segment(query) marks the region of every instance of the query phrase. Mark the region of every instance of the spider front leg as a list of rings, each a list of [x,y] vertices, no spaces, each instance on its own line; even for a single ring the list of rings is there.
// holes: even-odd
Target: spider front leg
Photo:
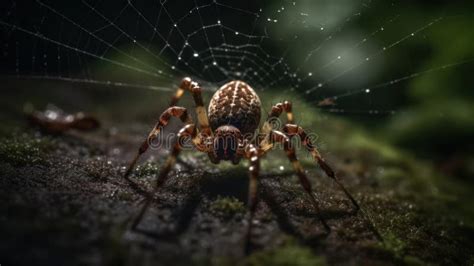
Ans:
[[[139,158],[149,147],[151,142],[155,140],[162,129],[164,127],[169,123],[169,121],[172,117],[176,117],[180,119],[183,123],[188,124],[192,124],[192,119],[187,112],[186,108],[182,107],[173,106],[164,111],[161,115],[158,122],[148,135],[148,137],[144,140],[140,146],[136,155],[130,163],[124,176],[125,179],[128,179],[129,176]]]
[[[150,206],[153,200],[153,196],[157,191],[163,184],[167,179],[169,173],[175,164],[178,156],[182,149],[182,144],[185,143],[186,138],[192,137],[193,143],[197,137],[197,132],[194,124],[188,124],[179,131],[177,138],[171,153],[165,163],[163,167],[160,169],[152,194],[148,194],[145,203],[142,207],[140,211],[133,221],[131,229],[137,231],[138,226],[142,219],[145,213]]]
[[[205,108],[204,103],[202,96],[202,90],[198,83],[194,82],[188,76],[182,80],[180,85],[173,96],[170,102],[170,107],[175,106],[182,97],[187,90],[192,93],[195,105],[195,109],[197,114],[198,119],[198,123],[201,130],[201,133],[210,136],[212,133],[210,129],[207,113]]]
[[[292,110],[292,103],[289,101],[283,101],[285,102],[275,104],[272,108],[269,114],[269,118],[275,117],[279,117],[283,111],[287,113],[287,123],[293,123],[294,119],[293,113]]]
[[[202,90],[198,83],[194,82],[188,77],[185,77],[182,81],[180,85],[175,93],[171,99],[170,106],[175,106],[187,90],[192,94],[194,100],[195,106],[195,111],[197,115],[198,123],[200,129],[200,133],[204,139],[208,137],[213,138],[213,133],[210,127],[209,119],[207,113],[202,96]],[[220,162],[216,157],[213,152],[207,152],[208,155],[211,161],[216,164]]]
[[[272,145],[275,143],[279,143],[283,144],[283,148],[295,171],[303,188],[308,195],[313,206],[317,213],[318,218],[324,227],[328,235],[331,230],[323,217],[322,217],[318,201],[315,195],[315,192],[313,192],[311,184],[301,165],[296,156],[296,153],[294,149],[291,145],[290,139],[283,133],[275,130],[270,132],[270,137]]]
[[[294,117],[292,111],[292,103],[289,101],[284,101],[284,102],[273,105],[270,112],[269,111],[267,119],[264,123],[260,131],[259,143],[260,149],[263,149],[265,151],[269,150],[272,146],[269,138],[272,130],[279,130],[279,127],[275,128],[272,124],[274,119],[278,119],[283,112],[287,112],[287,123],[293,123]]]
[[[250,143],[246,148],[245,156],[249,159],[250,163],[249,172],[249,183],[248,202],[248,206],[250,213],[248,220],[247,231],[245,241],[245,253],[248,254],[250,253],[251,243],[252,223],[257,204],[258,175],[259,175],[260,164],[259,163],[259,154],[257,149]]]
[[[349,199],[352,203],[356,211],[360,210],[360,206],[354,198],[343,185],[336,177],[334,172],[330,166],[324,160],[317,149],[312,143],[310,139],[302,127],[292,124],[288,124],[284,126],[283,131],[288,137],[298,136],[306,148],[311,154],[314,160],[316,160],[319,165],[324,171],[328,177],[329,177],[333,180]]]

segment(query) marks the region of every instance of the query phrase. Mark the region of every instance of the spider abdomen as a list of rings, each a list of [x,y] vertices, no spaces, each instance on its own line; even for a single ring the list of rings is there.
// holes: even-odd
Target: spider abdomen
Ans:
[[[253,134],[259,125],[261,116],[261,102],[258,95],[256,93],[248,84],[242,81],[232,81],[222,86],[219,90],[216,91],[211,100],[209,106],[209,119],[211,127],[214,130],[223,125],[231,125],[237,128],[245,136],[249,136]]]

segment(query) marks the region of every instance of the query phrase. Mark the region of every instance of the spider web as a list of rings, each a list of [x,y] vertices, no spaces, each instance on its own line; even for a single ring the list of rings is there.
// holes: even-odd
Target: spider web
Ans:
[[[391,52],[417,38],[425,38],[441,23],[451,17],[443,15],[427,18],[419,24],[407,29],[399,29],[404,17],[396,3],[392,3],[390,17],[377,18],[381,25],[368,32],[358,32],[353,25],[368,18],[377,4],[369,0],[356,1],[328,2],[320,5],[310,0],[261,2],[250,1],[211,0],[170,1],[166,0],[144,1],[133,0],[95,1],[90,0],[66,1],[31,0],[27,1],[5,0],[2,4],[2,17],[0,21],[2,32],[2,75],[21,78],[44,79],[122,87],[153,89],[159,91],[170,90],[163,84],[178,83],[181,78],[189,75],[201,82],[207,90],[214,90],[225,82],[234,79],[244,80],[257,90],[280,90],[283,98],[286,92],[298,92],[317,106],[326,107],[326,111],[340,113],[393,114],[397,106],[385,101],[378,105],[369,98],[385,88],[395,88],[403,82],[424,75],[473,62],[471,58],[460,62],[454,60],[430,69],[420,70],[414,67],[411,72],[394,71],[387,77],[377,75],[385,60],[389,60]],[[103,80],[103,72],[97,67],[98,62],[138,76],[135,80],[123,79],[118,74],[111,79]],[[332,106],[337,101],[337,108]]]

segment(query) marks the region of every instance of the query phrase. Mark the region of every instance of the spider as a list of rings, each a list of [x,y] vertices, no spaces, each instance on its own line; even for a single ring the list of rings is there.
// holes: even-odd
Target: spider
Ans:
[[[242,158],[249,160],[249,189],[248,204],[249,212],[246,233],[246,247],[249,247],[252,230],[252,224],[257,202],[257,191],[259,172],[259,160],[265,154],[277,143],[281,144],[297,175],[301,184],[317,214],[319,220],[328,235],[331,230],[324,218],[321,216],[318,201],[312,189],[311,183],[296,156],[295,150],[290,141],[292,137],[299,137],[314,159],[324,171],[339,187],[351,201],[356,211],[360,209],[359,205],[353,197],[337,179],[334,172],[311,142],[303,128],[295,124],[291,102],[287,101],[275,104],[272,108],[260,131],[260,137],[255,137],[261,118],[261,102],[258,95],[247,83],[237,80],[229,82],[216,91],[210,102],[207,115],[201,93],[201,87],[189,78],[184,78],[171,100],[170,106],[161,115],[157,123],[140,146],[136,155],[129,165],[124,177],[128,180],[131,173],[138,159],[149,147],[151,142],[156,139],[162,128],[166,126],[172,117],[179,118],[185,125],[179,132],[175,143],[169,156],[164,165],[160,170],[155,184],[153,194],[165,182],[182,149],[182,143],[190,138],[196,150],[206,153],[212,163],[217,164],[222,160],[238,164]],[[175,106],[186,91],[192,93],[194,99],[198,122],[198,127],[193,121],[186,108]],[[145,213],[150,206],[153,196],[149,193],[146,201],[132,223],[132,230],[136,230]],[[274,129],[271,124],[271,120],[279,117],[284,112],[286,112],[287,122],[281,131]]]

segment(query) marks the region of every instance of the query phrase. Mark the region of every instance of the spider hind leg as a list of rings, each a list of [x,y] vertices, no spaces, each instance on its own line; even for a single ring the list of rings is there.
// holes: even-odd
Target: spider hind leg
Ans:
[[[184,127],[179,131],[177,139],[171,152],[164,165],[160,170],[153,189],[152,193],[148,193],[144,204],[138,213],[133,220],[131,228],[134,231],[142,232],[144,231],[137,228],[143,218],[144,215],[151,205],[153,201],[153,196],[163,184],[164,184],[168,177],[169,172],[171,171],[177,160],[177,158],[180,153],[182,149],[182,144],[185,143],[185,139],[190,137],[194,139],[197,135],[196,129],[194,124],[189,124]],[[151,234],[150,232],[145,234]]]
[[[319,219],[325,230],[326,234],[330,234],[331,229],[322,215],[318,200],[313,190],[310,182],[304,170],[296,156],[296,153],[294,149],[291,145],[290,139],[286,135],[281,132],[277,131],[272,131],[270,136],[272,143],[279,143],[283,144],[284,150],[296,173],[299,179],[299,181],[304,190],[308,195],[311,203],[316,211],[318,219]]]

